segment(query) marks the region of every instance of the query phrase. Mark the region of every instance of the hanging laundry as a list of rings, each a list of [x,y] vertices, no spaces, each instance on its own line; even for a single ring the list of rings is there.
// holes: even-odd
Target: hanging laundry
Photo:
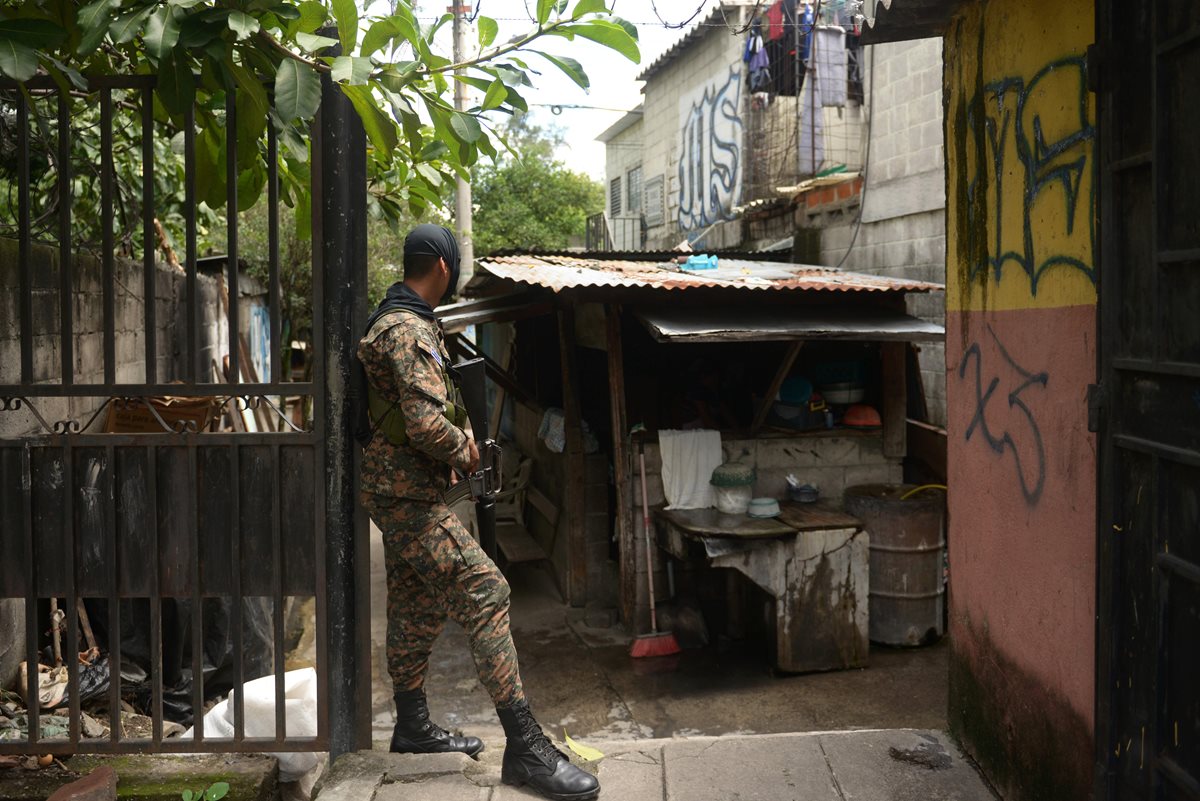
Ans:
[[[845,107],[847,100],[847,72],[848,68],[844,29],[838,27],[819,27],[814,34],[813,58],[820,85],[823,104],[827,107]]]
[[[784,0],[776,0],[768,9],[766,15],[768,23],[768,33],[767,37],[768,41],[775,41],[783,37],[784,32],[783,23],[783,6]]]
[[[749,73],[749,84],[751,92],[759,92],[767,90],[771,84],[771,74],[768,54],[764,43],[758,34],[752,35],[754,49],[748,63]]]

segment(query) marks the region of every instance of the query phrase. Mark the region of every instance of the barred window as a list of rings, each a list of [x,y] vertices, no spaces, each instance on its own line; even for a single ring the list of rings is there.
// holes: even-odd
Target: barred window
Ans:
[[[627,210],[630,215],[637,215],[641,213],[643,205],[642,200],[642,169],[640,165],[629,170],[626,175]]]
[[[621,177],[616,177],[611,180],[610,185],[610,216],[614,217],[621,214],[622,208]]]

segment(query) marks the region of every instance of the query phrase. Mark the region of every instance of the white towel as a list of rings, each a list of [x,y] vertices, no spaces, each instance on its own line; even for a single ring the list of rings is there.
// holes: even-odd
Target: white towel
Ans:
[[[709,508],[715,504],[710,480],[713,470],[723,462],[720,433],[712,430],[664,430],[659,432],[659,441],[662,459],[662,477],[667,509],[688,509]]]
[[[847,102],[847,77],[848,63],[844,31],[838,27],[820,27],[815,30],[813,42],[813,54],[816,64],[816,73],[819,92],[819,105],[827,107],[844,107]]]

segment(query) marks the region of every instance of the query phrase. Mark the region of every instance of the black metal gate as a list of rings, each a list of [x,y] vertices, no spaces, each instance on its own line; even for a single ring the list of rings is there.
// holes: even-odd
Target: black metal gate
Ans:
[[[356,620],[365,620],[368,558],[354,496],[355,474],[348,413],[349,360],[365,304],[366,137],[349,101],[325,76],[321,110],[311,129],[312,236],[310,370],[293,381],[281,300],[278,147],[273,124],[257,142],[237,141],[238,90],[230,87],[225,101],[225,210],[238,210],[238,148],[259,150],[265,160],[268,264],[263,301],[250,310],[239,260],[239,214],[226,213],[224,270],[206,275],[197,246],[199,226],[216,217],[199,204],[195,109],[176,132],[155,119],[153,76],[89,79],[86,90],[63,88],[48,80],[0,84],[9,177],[3,187],[18,218],[0,256],[0,496],[0,599],[24,599],[24,715],[0,737],[0,753],[350,750],[363,742],[368,642],[357,637]],[[288,610],[300,621],[315,614],[315,714],[306,716],[287,696]],[[159,263],[160,220],[173,213],[182,216],[184,250],[175,269]],[[126,155],[141,154],[140,181],[128,205],[115,185],[114,154]],[[204,702],[229,689],[228,730],[204,732]],[[81,708],[96,692],[111,721],[106,734],[86,731]],[[153,722],[148,733],[124,732],[119,712],[123,699],[141,707]],[[72,212],[89,181],[99,182],[94,217],[81,219]],[[173,714],[194,725],[193,739],[165,736],[164,725]],[[164,139],[183,156],[178,174],[163,167]],[[120,258],[120,219],[135,218],[126,246],[133,259]],[[78,142],[89,124],[94,160],[82,165]],[[80,244],[84,225],[99,235],[92,254]]]
[[[1200,124],[1200,6],[1192,0],[1127,3],[1097,2],[1097,50],[1101,119],[1101,387],[1097,409],[1101,434],[1097,656],[1097,797],[1103,799],[1200,799],[1200,153],[1196,132]]]

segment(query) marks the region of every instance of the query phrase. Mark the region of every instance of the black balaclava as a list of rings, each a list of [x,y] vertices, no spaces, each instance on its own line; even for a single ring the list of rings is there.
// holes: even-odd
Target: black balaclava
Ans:
[[[404,256],[418,255],[439,257],[444,259],[450,272],[450,280],[443,302],[451,296],[456,289],[460,273],[460,257],[458,244],[453,233],[445,227],[427,223],[418,225],[406,237],[403,250]],[[390,286],[384,298],[369,319],[366,328],[367,332],[380,317],[392,311],[404,309],[431,320],[435,318],[432,308],[410,288],[401,281]]]
[[[443,301],[456,291],[460,275],[460,251],[455,235],[448,228],[434,224],[425,223],[417,226],[406,236],[403,252],[406,257],[412,255],[423,255],[436,256],[444,259],[450,273],[447,293]]]

